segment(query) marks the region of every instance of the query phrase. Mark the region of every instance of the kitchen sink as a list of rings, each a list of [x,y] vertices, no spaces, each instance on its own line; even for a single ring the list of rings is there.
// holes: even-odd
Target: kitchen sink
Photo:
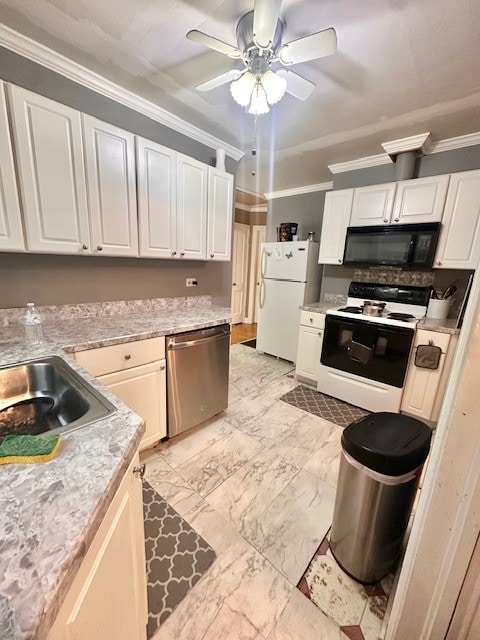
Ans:
[[[88,383],[58,355],[0,367],[0,440],[7,435],[41,434],[64,433],[86,425],[112,414],[116,411],[114,406]]]

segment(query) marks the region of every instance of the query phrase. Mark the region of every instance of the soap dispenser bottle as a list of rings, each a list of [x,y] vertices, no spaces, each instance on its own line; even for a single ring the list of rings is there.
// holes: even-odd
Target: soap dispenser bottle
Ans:
[[[28,302],[26,312],[22,317],[21,320],[25,330],[25,336],[27,344],[36,345],[43,342],[42,317],[37,311],[33,302]]]

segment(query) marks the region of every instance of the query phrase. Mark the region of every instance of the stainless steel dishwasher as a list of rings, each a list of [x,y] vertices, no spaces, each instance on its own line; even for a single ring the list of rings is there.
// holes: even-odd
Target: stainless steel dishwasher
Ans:
[[[167,355],[167,388],[168,436],[172,437],[212,417],[227,407],[228,403],[229,356],[230,342],[230,326],[226,324],[215,327],[169,336],[166,341]]]

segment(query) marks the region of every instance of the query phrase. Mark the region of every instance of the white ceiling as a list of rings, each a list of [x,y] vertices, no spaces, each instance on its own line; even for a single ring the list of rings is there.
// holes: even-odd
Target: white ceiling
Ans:
[[[480,1],[471,0],[283,0],[282,15],[286,25],[285,42],[331,26],[337,30],[338,51],[331,57],[291,67],[318,85],[312,96],[303,103],[287,94],[267,116],[260,116],[256,158],[249,154],[254,134],[254,120],[230,96],[228,85],[200,95],[194,85],[241,64],[186,39],[185,33],[196,28],[234,45],[237,19],[253,8],[253,0],[63,0],[0,0],[1,22],[81,64],[246,152],[239,165],[238,185],[262,193],[329,181],[332,177],[326,165],[382,153],[381,142],[429,131],[435,141],[480,130]]]

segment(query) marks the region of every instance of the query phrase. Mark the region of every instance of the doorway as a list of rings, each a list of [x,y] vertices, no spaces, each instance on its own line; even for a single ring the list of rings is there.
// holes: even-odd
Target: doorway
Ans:
[[[247,286],[247,269],[249,250],[250,230],[250,226],[242,223],[234,223],[234,232],[232,258],[232,293],[231,297],[232,321],[232,325],[243,323],[245,319]]]

